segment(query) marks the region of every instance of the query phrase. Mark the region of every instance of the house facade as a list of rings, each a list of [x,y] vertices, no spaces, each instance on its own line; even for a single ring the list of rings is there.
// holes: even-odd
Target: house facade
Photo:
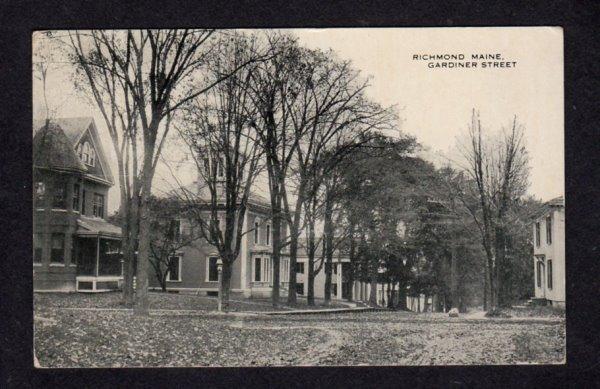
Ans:
[[[271,210],[269,201],[254,192],[250,197],[244,219],[240,254],[233,264],[231,278],[231,292],[249,298],[267,298],[271,296],[273,284]],[[166,279],[166,290],[195,292],[208,295],[218,295],[218,270],[217,263],[219,256],[217,249],[201,237],[191,244],[183,247],[169,260],[170,266]],[[350,284],[343,275],[349,265],[349,258],[341,258],[337,253],[333,263],[332,299],[349,298]],[[297,261],[297,282],[295,287],[300,297],[307,295],[307,252],[300,246]],[[284,247],[280,259],[280,294],[286,297],[290,287],[289,280],[290,263],[288,247]],[[315,278],[315,298],[324,298],[325,271],[320,271]],[[176,220],[179,236],[189,235],[191,224],[187,219]],[[207,198],[206,187],[200,178],[191,188],[201,198]],[[160,289],[160,283],[153,269],[149,269],[149,288],[156,290]],[[287,236],[287,227],[283,226],[282,236]],[[224,211],[221,211],[220,219],[224,219]]]
[[[243,233],[240,254],[233,264],[231,278],[231,292],[242,294],[247,297],[267,297],[271,295],[272,279],[272,240],[270,218],[270,207],[266,201],[259,196],[253,195],[249,201],[243,224]],[[216,295],[218,291],[218,270],[217,263],[219,256],[217,249],[201,237],[192,243],[181,248],[169,261],[171,265],[166,278],[166,284],[167,290],[180,291],[191,291],[209,295]],[[280,263],[280,285],[282,294],[287,293],[288,281],[289,257],[283,254]],[[182,219],[176,221],[180,231],[179,236],[185,235],[192,226],[188,220]],[[160,289],[160,283],[151,269],[149,275],[149,289]]]
[[[563,197],[558,197],[546,203],[548,211],[534,222],[533,229],[534,255],[534,270],[535,298],[549,303],[554,306],[565,306],[565,207]]]
[[[333,254],[332,263],[331,292],[331,300],[347,300],[352,298],[352,286],[350,278],[350,259],[348,254],[342,250],[335,250]],[[301,240],[299,245],[297,258],[296,275],[296,290],[299,297],[307,296],[308,290],[308,256],[306,248],[306,241]],[[315,270],[320,270],[315,274],[314,281],[314,297],[318,299],[323,299],[325,292],[325,282],[326,278],[323,261],[322,244],[316,248],[315,257]]]
[[[97,128],[92,118],[62,118],[49,121],[33,121],[33,282],[35,291],[74,291],[91,292],[118,289],[122,280],[122,269],[120,249],[121,229],[105,221],[107,215],[108,189],[115,183],[100,141]]]

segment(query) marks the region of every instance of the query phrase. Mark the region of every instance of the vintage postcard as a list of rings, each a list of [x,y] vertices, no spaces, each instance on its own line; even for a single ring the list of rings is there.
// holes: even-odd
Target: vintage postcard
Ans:
[[[476,28],[371,28],[180,30],[73,30],[37,31],[32,34],[33,124],[33,225],[34,365],[39,368],[145,367],[504,365],[565,363],[565,244],[563,30],[555,27],[485,27]]]

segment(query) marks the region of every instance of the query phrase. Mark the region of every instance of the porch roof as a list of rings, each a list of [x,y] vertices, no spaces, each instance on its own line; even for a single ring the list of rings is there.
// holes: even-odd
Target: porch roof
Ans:
[[[121,238],[122,233],[121,228],[110,223],[100,218],[90,217],[84,216],[80,216],[77,221],[78,226],[76,234],[79,236],[87,237],[92,236],[100,236],[116,238]]]

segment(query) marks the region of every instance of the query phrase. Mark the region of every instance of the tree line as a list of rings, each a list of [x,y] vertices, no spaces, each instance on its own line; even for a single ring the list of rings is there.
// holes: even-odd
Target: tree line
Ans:
[[[368,98],[369,79],[333,52],[303,47],[293,35],[278,31],[243,32],[228,30],[96,30],[63,32],[55,36],[73,68],[73,83],[99,110],[109,132],[117,162],[120,194],[119,220],[123,235],[124,283],[122,300],[138,314],[148,314],[148,276],[151,265],[164,288],[170,255],[178,249],[171,227],[159,221],[167,219],[167,213],[152,213],[158,200],[152,196],[153,178],[169,135],[184,141],[204,186],[194,191],[182,185],[174,192],[177,202],[161,209],[178,208],[192,222],[194,234],[176,238],[179,245],[202,239],[217,250],[223,265],[219,290],[225,310],[228,306],[232,266],[241,252],[244,220],[258,177],[267,177],[272,243],[272,304],[280,305],[280,268],[282,255],[290,255],[289,284],[285,303],[296,305],[296,265],[299,248],[304,244],[308,256],[307,269],[308,304],[314,304],[314,279],[319,272],[325,272],[325,302],[331,301],[333,255],[339,251],[350,257],[350,279],[371,283],[371,304],[375,304],[377,283],[386,283],[390,307],[406,308],[406,294],[437,295],[441,305],[463,308],[473,290],[482,292],[486,310],[509,304],[525,281],[516,279],[515,269],[530,260],[527,223],[540,211],[539,201],[525,197],[527,186],[527,154],[523,142],[523,127],[515,117],[509,127],[488,139],[475,110],[462,148],[465,165],[439,168],[419,157],[417,140],[398,131],[398,113],[394,107],[384,107]]]

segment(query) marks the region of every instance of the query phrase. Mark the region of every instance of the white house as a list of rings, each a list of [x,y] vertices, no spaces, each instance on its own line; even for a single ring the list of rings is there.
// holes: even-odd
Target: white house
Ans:
[[[560,306],[564,307],[565,303],[565,207],[563,197],[559,197],[546,202],[549,211],[535,221],[533,228],[534,240],[534,268],[535,298],[543,301],[555,306]]]

